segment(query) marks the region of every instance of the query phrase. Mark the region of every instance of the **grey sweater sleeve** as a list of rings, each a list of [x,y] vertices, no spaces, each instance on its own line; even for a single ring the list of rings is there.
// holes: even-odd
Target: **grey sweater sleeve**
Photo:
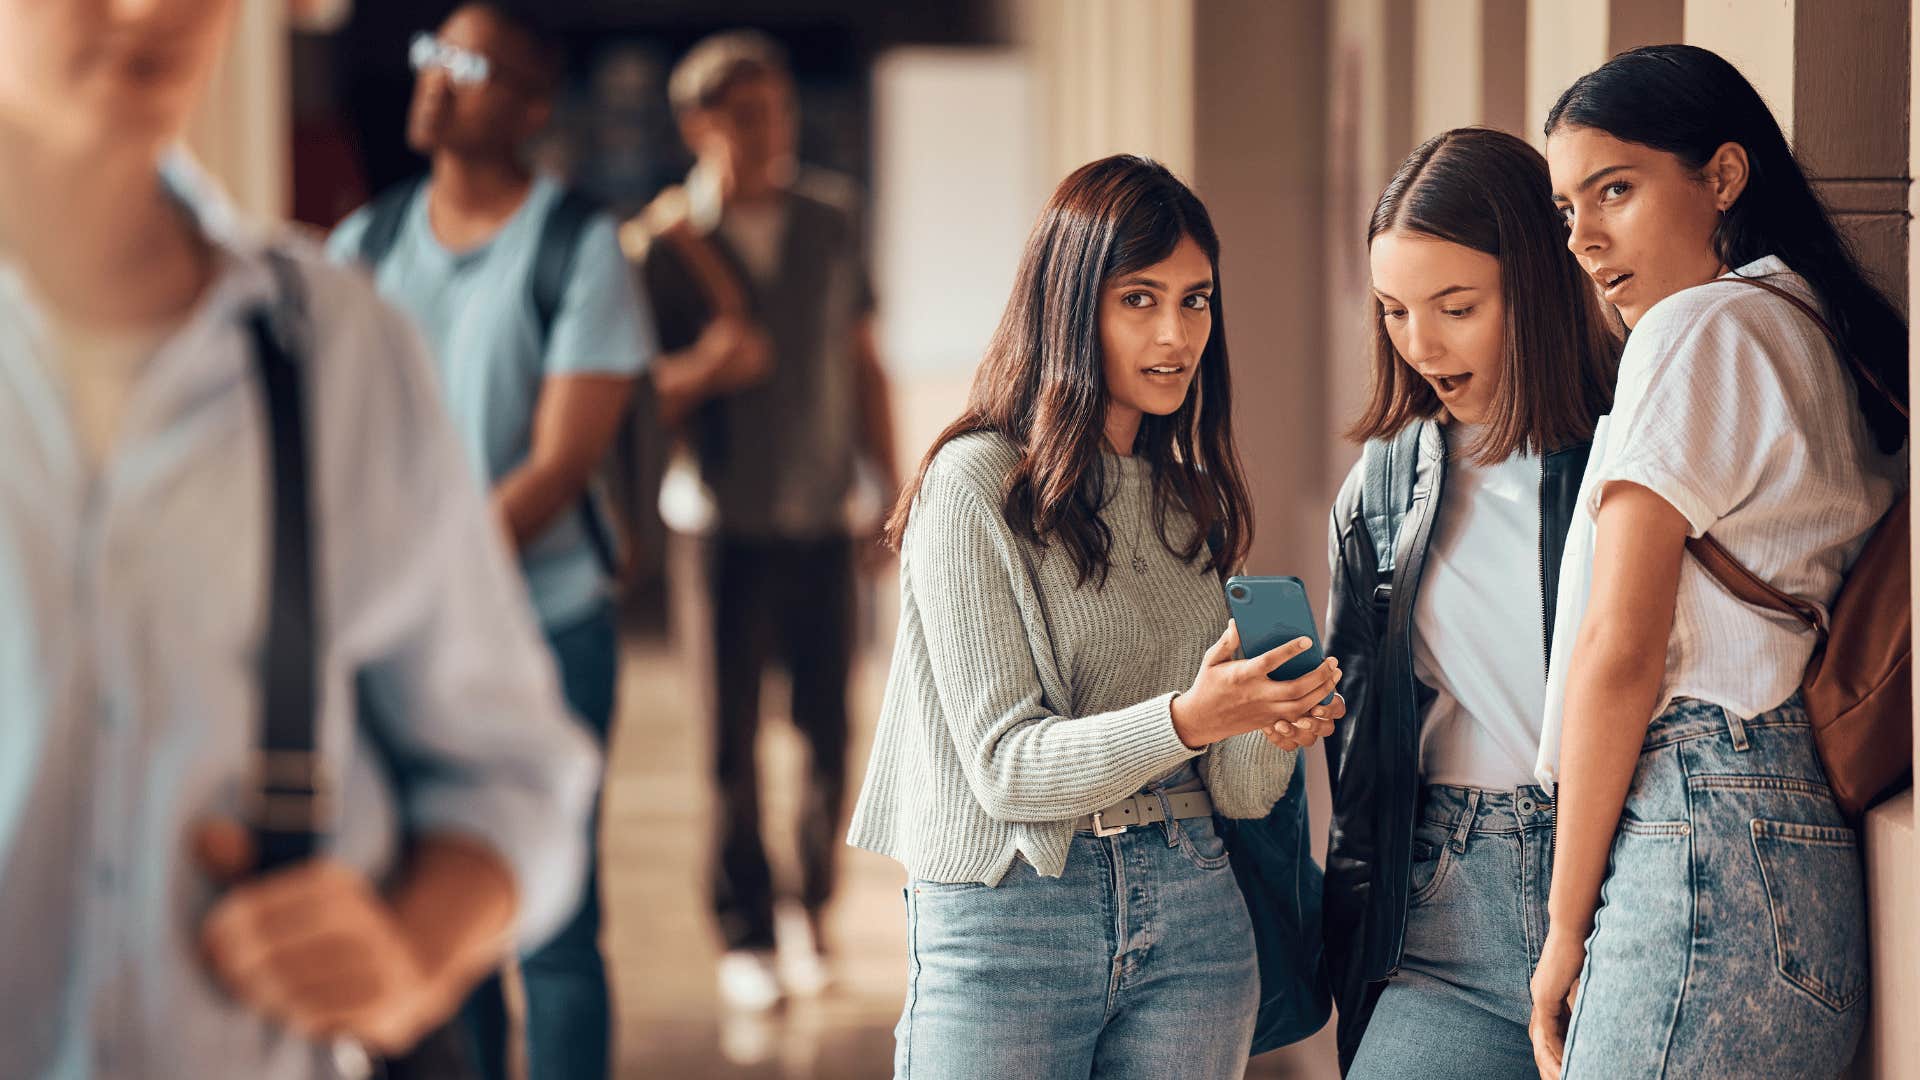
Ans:
[[[903,567],[921,603],[932,682],[969,786],[986,815],[1000,821],[1062,821],[1109,806],[1199,753],[1182,744],[1172,725],[1169,692],[1114,711],[1076,717],[1058,714],[1046,691],[1063,683],[1042,670],[1053,662],[1046,624],[1017,541],[998,510],[979,491],[938,467],[926,476],[910,521],[914,537]]]

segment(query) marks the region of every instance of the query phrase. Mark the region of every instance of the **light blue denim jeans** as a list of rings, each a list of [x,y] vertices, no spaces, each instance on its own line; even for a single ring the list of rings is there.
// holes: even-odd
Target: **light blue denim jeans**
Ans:
[[[911,881],[906,889],[911,981],[896,1033],[896,1080],[1233,1080],[1245,1072],[1258,1000],[1258,978],[1250,921],[1221,840],[1210,817],[1138,827],[1110,837],[1075,834],[1062,878],[1042,878],[1020,860],[998,886]]]
[[[1530,1080],[1537,1076],[1527,1029],[1530,1006],[1529,982],[1545,938],[1551,865],[1552,804],[1544,790],[1532,786],[1503,791],[1432,785],[1424,788],[1414,838],[1405,943],[1400,965],[1379,998],[1348,1074],[1349,1080],[1476,1080],[1487,1078]]]
[[[1856,833],[1842,820],[1817,757],[1807,715],[1797,699],[1745,722],[1703,701],[1679,700],[1650,726],[1615,841],[1568,1038],[1565,1076],[1572,1080],[1665,1077],[1832,1077],[1848,1066],[1866,1021],[1868,973],[1863,875]]]

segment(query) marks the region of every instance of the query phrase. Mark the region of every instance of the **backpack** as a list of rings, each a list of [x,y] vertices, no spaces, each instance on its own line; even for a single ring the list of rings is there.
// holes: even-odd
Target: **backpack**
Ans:
[[[1709,573],[1742,602],[1796,618],[1817,635],[1818,643],[1804,675],[1801,692],[1814,732],[1816,745],[1838,805],[1849,818],[1858,821],[1873,804],[1898,790],[1910,775],[1912,758],[1910,538],[1909,493],[1903,491],[1876,527],[1845,578],[1829,617],[1815,603],[1780,591],[1751,572],[1708,534],[1687,541],[1687,548]],[[1842,359],[1906,418],[1909,409],[1848,351],[1824,317],[1796,295],[1762,280],[1737,279],[1781,297],[1817,324]]]
[[[549,209],[541,225],[532,271],[529,275],[529,297],[535,317],[537,341],[544,351],[575,266],[580,240],[598,207],[580,192],[566,188]],[[370,271],[376,271],[395,246],[415,196],[425,190],[425,176],[390,187],[368,205],[368,223],[360,242],[356,257]],[[613,538],[590,486],[580,499],[579,518],[584,532],[604,573],[617,577],[620,563]]]

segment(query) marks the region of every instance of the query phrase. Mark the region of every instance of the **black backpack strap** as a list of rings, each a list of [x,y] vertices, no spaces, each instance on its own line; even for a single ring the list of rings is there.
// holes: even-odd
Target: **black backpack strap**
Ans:
[[[311,857],[318,848],[329,794],[317,754],[317,654],[308,447],[301,371],[306,328],[304,293],[296,270],[284,255],[268,255],[279,289],[273,308],[252,313],[247,324],[253,341],[255,367],[268,415],[271,480],[270,605],[261,669],[263,686],[253,827],[260,873]]]
[[[377,269],[392,250],[396,243],[415,195],[423,189],[426,180],[422,177],[406,181],[388,189],[375,198],[368,208],[368,225],[362,235],[358,253],[359,261],[370,269]]]
[[[582,236],[599,206],[586,196],[570,189],[564,190],[549,210],[542,225],[529,284],[539,343],[544,351],[575,268]],[[579,514],[582,528],[605,574],[613,576],[618,574],[618,559],[610,529],[598,507],[591,486],[580,501]]]
[[[542,225],[530,279],[531,297],[542,347],[548,341],[576,263],[580,240],[589,222],[599,208],[591,199],[576,191],[565,189],[550,208]]]
[[[1376,556],[1376,600],[1389,596],[1395,561],[1395,550],[1400,529],[1411,503],[1416,477],[1420,441],[1427,421],[1411,423],[1391,439],[1370,441],[1363,449],[1362,513]],[[1389,590],[1381,594],[1379,587]]]

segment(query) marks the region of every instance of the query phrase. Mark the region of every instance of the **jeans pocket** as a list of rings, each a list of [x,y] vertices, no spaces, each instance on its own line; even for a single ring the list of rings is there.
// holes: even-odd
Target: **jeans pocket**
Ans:
[[[1834,1011],[1843,1011],[1859,1000],[1867,988],[1866,935],[1862,872],[1856,834],[1850,828],[1754,819],[1751,823],[1752,843],[1764,886],[1774,933],[1777,970],[1785,979]]]
[[[1423,820],[1415,829],[1411,843],[1412,853],[1409,877],[1408,907],[1418,906],[1432,898],[1448,875],[1454,856],[1450,840],[1451,826]]]
[[[1177,826],[1178,839],[1177,846],[1198,868],[1205,870],[1217,870],[1228,866],[1230,860],[1225,841],[1211,818],[1182,819]]]

